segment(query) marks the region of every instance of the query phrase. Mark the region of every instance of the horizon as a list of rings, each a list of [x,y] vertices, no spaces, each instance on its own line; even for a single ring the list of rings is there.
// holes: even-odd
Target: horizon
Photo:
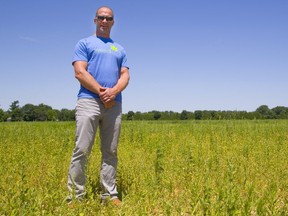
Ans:
[[[274,107],[269,107],[269,106],[265,104],[261,104],[263,105],[259,105],[255,110],[249,110],[251,111],[245,110],[210,110],[206,109],[200,110],[183,110],[179,111],[167,110],[158,110],[154,109],[146,111],[132,110],[128,110],[127,112],[123,112],[123,114],[126,114],[131,111],[135,113],[139,112],[144,113],[155,112],[153,111],[160,112],[169,112],[180,113],[184,111],[190,112],[201,111],[206,111],[227,112],[227,111],[230,112],[230,111],[233,112],[255,112],[258,108],[262,106],[266,106],[271,110],[277,107],[283,107],[288,108],[288,107],[284,106],[278,105]],[[19,100],[19,107],[21,108],[26,105],[29,104],[33,105],[34,106],[38,106],[42,104],[48,106],[49,106],[54,110],[62,111],[60,110],[65,109],[72,111],[70,110],[74,110],[74,108],[71,109],[67,108],[62,108],[58,109],[48,104],[41,103],[36,105],[36,104],[27,103],[27,104],[21,105]],[[10,108],[10,106],[9,107],[7,110],[2,109],[0,104],[0,110],[1,108],[4,112],[8,112]],[[11,103],[10,105],[13,103],[11,101]],[[13,102],[15,102],[14,100]]]

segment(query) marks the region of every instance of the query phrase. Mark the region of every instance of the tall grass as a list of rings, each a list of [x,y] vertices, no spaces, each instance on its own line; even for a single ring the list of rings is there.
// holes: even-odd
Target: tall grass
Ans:
[[[99,149],[99,137],[97,136],[87,169],[87,185],[88,197],[84,202],[76,204],[72,210],[64,201],[67,194],[66,184],[68,168],[74,144],[75,123],[52,122],[42,123],[0,123],[0,215],[109,215],[113,214],[124,215],[288,215],[288,165],[287,161],[288,149],[288,121],[272,121],[141,121],[123,122],[119,147],[119,161],[117,177],[118,188],[123,204],[119,209],[100,204],[99,193],[99,175],[101,155]]]

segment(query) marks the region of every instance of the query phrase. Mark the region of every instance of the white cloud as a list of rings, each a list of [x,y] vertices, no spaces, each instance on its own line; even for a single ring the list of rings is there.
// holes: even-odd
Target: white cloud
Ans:
[[[22,40],[23,40],[34,43],[38,43],[40,41],[36,39],[31,37],[22,36],[18,37]]]

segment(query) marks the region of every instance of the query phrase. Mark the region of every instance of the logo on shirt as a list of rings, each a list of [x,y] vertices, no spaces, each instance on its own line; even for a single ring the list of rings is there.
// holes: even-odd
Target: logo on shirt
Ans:
[[[109,46],[111,47],[111,50],[117,52],[118,50],[119,49],[115,46],[113,45]]]
[[[104,49],[98,48],[94,49],[95,52],[102,53],[108,53],[117,52],[118,50],[118,49],[115,45],[111,45],[110,48],[111,49]]]

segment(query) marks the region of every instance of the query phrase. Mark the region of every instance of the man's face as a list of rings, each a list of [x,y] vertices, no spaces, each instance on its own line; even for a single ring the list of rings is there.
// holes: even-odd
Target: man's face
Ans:
[[[100,8],[94,20],[94,21],[97,26],[97,31],[98,29],[101,33],[108,34],[109,34],[112,27],[114,23],[114,21],[113,12],[108,8]]]

